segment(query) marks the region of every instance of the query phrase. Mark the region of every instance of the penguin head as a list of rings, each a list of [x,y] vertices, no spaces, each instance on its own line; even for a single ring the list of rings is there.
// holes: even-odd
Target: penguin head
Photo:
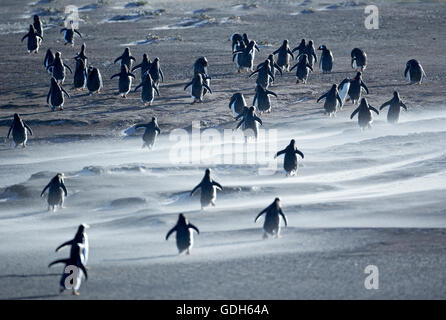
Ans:
[[[283,46],[287,46],[288,45],[288,41],[286,38],[283,42]]]
[[[318,50],[326,50],[327,49],[325,45],[320,45],[318,48]]]
[[[305,39],[302,39],[300,44],[303,45],[305,45]]]
[[[180,213],[178,217],[178,224],[187,224],[187,218],[183,215],[185,214]]]
[[[395,90],[393,93],[393,94],[395,98],[399,98],[399,93]]]
[[[368,103],[365,97],[364,96],[361,100],[359,108],[360,106],[360,108],[364,108],[368,109]]]
[[[152,118],[152,122],[157,122],[157,119],[154,115]]]
[[[86,44],[84,42],[81,47],[81,52],[84,52],[86,48]]]
[[[313,42],[314,41],[310,40],[309,39],[308,46],[312,47],[313,46]]]
[[[130,55],[130,48],[128,47],[126,47],[124,51],[124,54],[126,54]]]
[[[56,59],[57,58],[60,58],[61,56],[61,52],[57,51],[55,54]]]
[[[361,79],[362,75],[362,73],[361,72],[357,72],[355,79],[356,78],[357,79]]]
[[[273,61],[274,60],[274,56],[275,55],[271,54],[268,56],[268,60]]]
[[[77,233],[80,234],[84,232],[84,230],[90,227],[88,224],[84,224],[84,223],[80,225],[79,225]]]
[[[20,116],[16,113],[14,115],[14,120],[16,121],[20,120]]]
[[[34,22],[39,22],[40,19],[38,15],[35,15],[33,16]]]
[[[210,176],[211,173],[211,169],[209,168],[208,167],[205,171],[205,176],[208,176],[206,177]]]
[[[246,33],[245,32],[242,36],[243,40],[248,42],[248,38]]]
[[[274,202],[278,207],[280,204],[280,198],[278,197],[276,197],[274,201]]]
[[[295,145],[295,139],[291,139],[290,144],[290,146],[294,147]]]
[[[206,67],[207,65],[208,67],[208,61],[206,57],[200,57],[198,60],[201,65]]]
[[[143,61],[148,61],[148,56],[145,52],[143,55]]]
[[[331,89],[334,90],[338,89],[337,88],[337,84],[333,84]]]
[[[155,57],[155,60],[154,58],[153,63],[158,63],[160,61],[159,57]]]

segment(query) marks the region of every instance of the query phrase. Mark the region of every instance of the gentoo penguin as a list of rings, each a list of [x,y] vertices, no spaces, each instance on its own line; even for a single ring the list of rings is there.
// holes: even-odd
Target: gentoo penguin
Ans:
[[[260,50],[256,42],[254,41],[250,41],[248,38],[247,34],[245,32],[242,36],[243,42],[246,45],[244,46],[248,46],[251,42],[254,42],[254,48],[258,53]]]
[[[64,94],[70,97],[70,96],[62,86],[57,83],[56,79],[53,76],[50,81],[50,88],[46,99],[47,103],[54,112],[58,106],[59,110],[63,110],[64,100]]]
[[[152,103],[154,99],[155,93],[159,96],[160,94],[157,86],[153,80],[152,79],[149,73],[147,72],[145,76],[141,82],[134,90],[135,93],[138,89],[138,88],[142,87],[141,95],[141,99],[144,104],[144,106],[151,106]]]
[[[298,51],[298,53],[296,57],[296,58],[305,53],[304,50],[305,52],[306,44],[305,39],[302,39],[299,45],[292,50],[291,52],[293,53],[297,51]]]
[[[321,96],[317,99],[317,104],[320,100],[325,98],[324,108],[325,110],[324,114],[328,114],[330,117],[335,115],[337,111],[338,102],[339,102],[339,106],[342,107],[342,100],[339,95],[336,84],[333,84],[330,90]]]
[[[76,66],[74,76],[74,87],[78,92],[78,90],[82,90],[86,87],[87,79],[87,70],[84,59],[77,59],[76,62]]]
[[[233,55],[233,60],[235,59],[238,69],[238,73],[242,73],[240,72],[245,69],[252,71],[255,71],[253,70],[255,55],[256,45],[255,41],[250,41],[248,45],[246,47],[236,50]]]
[[[20,117],[17,113],[16,114],[15,112],[13,121],[10,128],[8,132],[7,139],[9,139],[11,132],[13,140],[14,144],[15,148],[16,147],[21,144],[22,144],[23,148],[27,147],[26,146],[27,138],[27,131],[32,135],[34,134],[33,133],[31,129]]]
[[[210,82],[211,78],[208,73],[208,61],[206,57],[201,57],[197,59],[194,64],[194,75],[198,74],[196,73],[201,73],[204,77],[206,81],[205,81],[208,86],[210,86]],[[203,96],[204,95],[207,93],[207,89],[205,87]]]
[[[323,73],[330,73],[332,70],[334,59],[332,53],[325,45],[322,45],[317,49],[322,51],[319,64],[319,68],[322,69]]]
[[[73,279],[73,283],[71,283],[72,295],[79,295],[79,290],[83,277],[88,280],[88,275],[86,267],[82,261],[83,251],[83,243],[73,243],[71,249],[70,253],[70,257],[66,259],[59,259],[52,262],[47,266],[50,267],[56,264],[61,263],[65,264],[60,282],[60,293],[68,289],[65,282],[68,276],[73,273],[65,273],[65,268],[68,266],[72,266],[77,267],[77,275],[76,279]]]
[[[243,38],[241,34],[237,33],[235,33],[231,35],[230,39],[232,42],[232,52],[233,54],[236,50],[237,52],[237,46],[241,43],[243,42]]]
[[[41,193],[41,198],[48,188],[48,196],[47,200],[48,204],[48,211],[55,211],[56,206],[63,207],[64,199],[64,195],[67,196],[67,190],[65,186],[63,177],[64,177],[63,173],[57,173],[45,187]]]
[[[132,72],[133,72],[138,69],[141,69],[141,81],[144,77],[144,74],[150,69],[151,63],[150,59],[149,59],[147,54],[144,53],[143,56],[141,63],[137,65],[132,68]]]
[[[191,82],[188,83],[184,88],[185,91],[190,85],[191,87],[191,97],[194,99],[192,103],[193,104],[197,102],[203,102],[204,89],[208,90],[212,95],[212,91],[210,88],[206,83],[206,79],[201,73],[197,73],[194,77]]]
[[[271,204],[266,208],[260,212],[257,216],[254,221],[255,222],[264,214],[266,213],[263,228],[264,231],[263,238],[264,239],[268,238],[268,234],[272,235],[278,239],[280,235],[280,215],[285,222],[285,226],[287,226],[287,219],[280,206],[280,198],[277,197],[272,204]]]
[[[89,66],[87,70],[87,89],[89,90],[89,94],[98,93],[99,93],[103,85],[102,78],[101,74],[98,68],[93,66]]]
[[[244,112],[242,115],[238,116],[243,118],[242,119],[238,124],[236,128],[236,130],[243,124],[242,128],[245,133],[245,142],[247,142],[249,136],[254,135],[255,139],[257,139],[258,135],[258,124],[259,122],[262,126],[263,125],[262,121],[255,113],[255,109],[252,105],[245,114]]]
[[[367,56],[365,52],[361,49],[357,48],[354,48],[351,52],[351,64],[352,68],[356,70],[360,69],[360,71],[364,71],[366,69],[367,63]]]
[[[39,16],[38,15],[34,15],[33,18],[33,26],[38,35],[42,38],[43,38],[43,26]]]
[[[350,99],[351,99],[353,104],[356,104],[359,100],[361,97],[361,92],[363,87],[367,93],[369,95],[369,91],[362,79],[362,74],[361,72],[357,72],[356,76],[350,82],[350,86],[348,91],[348,95]]]
[[[88,59],[86,55],[85,56],[86,47],[85,43],[83,43],[80,51],[74,58],[77,62],[77,60],[83,60],[86,67],[88,65],[87,61]]]
[[[55,56],[51,50],[52,49],[47,49],[47,51],[44,60],[44,64],[45,68],[49,74],[50,73],[52,72],[49,70],[49,66],[54,63]]]
[[[276,153],[277,154],[273,157],[276,158],[283,154],[285,154],[283,167],[287,176],[292,176],[296,175],[298,168],[298,164],[297,155],[295,154],[299,154],[304,160],[304,155],[301,151],[296,148],[295,141],[296,140],[292,139],[289,144],[286,148]]]
[[[42,38],[43,39],[35,30],[33,25],[31,25],[30,24],[28,33],[24,36],[21,38],[22,43],[25,38],[28,38],[27,43],[28,54],[29,53],[33,53],[31,52],[38,53],[38,52]]]
[[[366,128],[371,128],[371,124],[373,121],[372,111],[373,111],[377,114],[379,114],[378,110],[372,106],[368,104],[366,98],[362,98],[359,107],[355,109],[350,118],[353,119],[357,112],[358,114],[358,124],[363,131]]]
[[[348,91],[349,93],[351,79],[347,77],[339,84],[338,89],[339,95],[341,99],[342,103],[340,108],[342,109],[342,107],[345,103],[346,100],[348,96]]]
[[[86,266],[88,261],[88,257],[89,247],[88,237],[85,229],[89,228],[89,225],[85,224],[80,224],[74,237],[74,238],[61,244],[61,245],[56,248],[55,252],[58,252],[62,247],[70,245],[71,249],[70,256],[72,256],[76,254],[77,253],[73,251],[76,250],[76,244],[82,244],[82,247],[80,255],[81,261],[84,266]]]
[[[147,147],[148,149],[152,149],[153,145],[154,145],[157,134],[160,134],[161,132],[157,122],[157,118],[156,117],[152,117],[152,121],[146,124],[139,124],[135,126],[135,130],[141,128],[145,128],[145,131],[142,138],[143,142],[142,148]]]
[[[315,64],[313,63],[318,61],[313,42],[314,41],[310,40],[309,41],[305,47],[305,48],[302,53],[300,53],[301,56],[305,54],[307,55],[308,63],[312,68],[313,66]]]
[[[130,72],[129,71],[126,65],[122,65],[120,73],[112,75],[110,79],[112,79],[115,77],[119,77],[118,88],[119,86],[119,94],[121,94],[121,97],[126,98],[127,94],[130,92],[132,83],[132,78],[135,79],[135,75]]]
[[[69,28],[62,28],[60,31],[60,33],[64,32],[64,45],[71,44],[71,46],[74,46],[74,35],[75,33],[79,35],[82,39],[82,36],[80,32],[76,29],[74,29],[72,22],[71,25]]]
[[[234,117],[236,117],[243,113],[244,108],[247,106],[246,100],[245,99],[242,93],[237,93],[239,92],[235,93],[231,96],[229,104],[229,108],[232,112]]]
[[[70,67],[64,63],[61,57],[61,53],[60,52],[56,52],[54,62],[47,67],[49,71],[51,71],[54,78],[61,84],[63,84],[65,79],[66,72],[65,68],[67,68],[72,74],[72,71]]]
[[[276,70],[279,71],[280,75],[282,76],[283,74],[281,69],[274,59],[274,55],[272,54],[271,53],[268,57],[270,70],[273,76],[273,78],[270,78],[270,82],[269,85],[272,85],[274,81],[273,80],[275,77],[275,72]],[[262,67],[266,62],[266,61],[259,64],[256,69],[258,69]]]
[[[397,123],[399,119],[400,112],[400,108],[404,108],[407,112],[407,107],[400,98],[398,91],[394,91],[393,96],[393,98],[388,101],[384,103],[380,106],[379,110],[381,110],[387,106],[389,106],[389,110],[387,116],[387,121],[390,123]]]
[[[150,66],[149,72],[153,80],[157,86],[159,86],[160,78],[163,83],[164,81],[164,75],[160,66],[160,59],[157,57],[155,57]]]
[[[267,89],[264,89],[262,86],[258,85],[256,87],[256,93],[253,99],[253,101],[252,105],[255,106],[257,101],[257,109],[260,113],[260,114],[264,112],[271,112],[271,106],[272,108],[271,101],[269,95],[274,95],[277,99],[277,94]]]
[[[297,67],[296,72],[296,85],[300,81],[302,81],[305,85],[307,82],[308,77],[309,73],[309,70],[313,71],[313,67],[309,64],[308,60],[308,56],[305,54],[303,54],[300,59],[298,63],[293,66],[290,70],[291,71],[295,68]]]
[[[132,60],[135,61],[137,60],[132,56],[130,52],[130,48],[126,47],[122,55],[115,59],[114,63],[120,61],[121,67],[123,64],[127,66],[128,70],[131,70],[132,68]]]
[[[191,229],[195,230],[199,235],[199,229],[195,226],[193,224],[189,223],[187,218],[183,214],[179,214],[177,224],[173,228],[169,230],[166,236],[166,242],[170,235],[174,232],[176,232],[176,244],[180,254],[185,251],[187,255],[189,255],[193,245],[193,233]]]
[[[413,59],[407,62],[405,71],[404,72],[404,76],[408,78],[408,79],[411,83],[412,84],[416,83],[421,84],[424,75],[425,78],[427,76],[426,75],[421,65],[417,60]]]
[[[201,182],[191,191],[190,196],[194,194],[196,190],[200,188],[201,192],[201,196],[200,200],[201,204],[201,211],[205,207],[210,205],[215,206],[216,197],[217,195],[216,191],[218,187],[218,189],[223,190],[223,188],[218,182],[214,181],[211,177],[211,169],[207,168],[205,171],[205,174]]]
[[[257,76],[256,84],[266,89],[273,80],[274,82],[274,76],[272,72],[271,71],[270,64],[270,60],[266,60],[263,64],[249,75],[251,78],[254,74],[258,73],[258,78]]]
[[[286,71],[289,71],[290,65],[290,55],[294,60],[294,56],[292,52],[289,47],[288,40],[284,40],[283,43],[280,48],[274,51],[273,54],[278,54],[277,65],[282,69]]]

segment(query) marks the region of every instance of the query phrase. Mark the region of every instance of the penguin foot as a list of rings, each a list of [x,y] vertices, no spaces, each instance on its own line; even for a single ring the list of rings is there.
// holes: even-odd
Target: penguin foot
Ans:
[[[81,294],[77,291],[73,291],[73,293],[71,294],[78,296]]]
[[[265,240],[268,238],[268,235],[265,233],[264,232],[262,239]]]

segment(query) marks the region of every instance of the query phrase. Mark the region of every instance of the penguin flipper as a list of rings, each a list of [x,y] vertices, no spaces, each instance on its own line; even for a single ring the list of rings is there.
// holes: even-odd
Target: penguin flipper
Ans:
[[[317,103],[322,99],[326,97],[328,94],[328,92],[324,94],[317,99]]]
[[[63,263],[68,264],[70,260],[69,258],[65,259],[62,259],[56,260],[52,262],[48,265],[48,268],[52,266],[53,265],[60,263]]]
[[[285,223],[285,227],[286,226],[288,225],[288,223],[287,219],[281,208],[279,209],[279,213],[282,217]]]
[[[64,183],[62,181],[61,185],[60,185],[64,192],[65,196],[67,196],[67,190]]]
[[[282,150],[277,152],[275,156],[275,158],[285,153],[286,153],[286,149],[284,149]]]
[[[188,83],[187,83],[185,87],[184,88],[185,91],[190,85],[192,85],[193,82],[192,81]]]
[[[13,127],[13,125],[10,126],[12,127],[10,127],[8,132],[7,139],[9,139],[11,131],[12,131]]]
[[[212,181],[212,183],[215,187],[216,186],[221,190],[223,190],[223,188],[218,182],[214,181]]]
[[[213,93],[209,86],[205,83],[203,83],[203,86],[212,94]]]
[[[302,158],[303,159],[304,159],[304,155],[300,150],[296,149],[295,152],[295,153],[299,154]]]
[[[373,106],[369,105],[369,109],[373,111],[378,115],[379,115],[379,111],[375,108]]]
[[[42,191],[40,196],[42,197],[46,190],[49,188],[50,184],[49,182],[44,188]]]
[[[33,135],[33,133],[30,127],[25,123],[24,124],[25,128],[28,130],[31,136]]]
[[[200,233],[198,228],[194,225],[190,223],[188,224],[188,228],[190,228],[194,229],[197,233],[198,235]]]
[[[78,30],[74,29],[73,31],[76,33],[82,38],[82,36],[80,32]]]
[[[197,189],[201,187],[201,182],[195,187],[194,188],[191,192],[190,195],[191,197]]]
[[[63,247],[68,245],[72,245],[73,244],[73,240],[68,240],[70,241],[67,241],[62,244],[56,248],[55,252],[56,252],[62,248]]]
[[[167,235],[166,233],[166,239],[165,237],[166,241],[167,241],[171,234],[177,230],[177,226],[174,227],[168,231]]]
[[[88,280],[88,275],[86,267],[85,268],[84,264],[80,263],[79,267],[83,272],[85,276],[86,280]]]
[[[359,112],[359,106],[358,108],[354,110],[350,117],[350,119],[354,119],[353,118],[356,114],[357,113]]]
[[[264,209],[256,216],[256,217],[254,221],[254,222],[258,222],[257,221],[262,215],[263,214],[270,208],[268,207]]]
[[[385,107],[389,105],[390,105],[390,104],[392,100],[392,99],[382,104],[379,108],[379,110],[381,110]]]
[[[368,95],[369,93],[369,91],[367,87],[363,81],[361,81],[361,87],[363,87],[366,91]]]
[[[400,102],[400,106],[403,107],[407,112],[407,107],[401,100]]]
[[[28,36],[29,38],[29,34],[26,34],[26,35],[22,37],[21,42],[23,42],[23,40],[27,38]]]
[[[266,94],[275,96],[277,98],[278,97],[276,93],[272,91],[268,90],[266,90]]]

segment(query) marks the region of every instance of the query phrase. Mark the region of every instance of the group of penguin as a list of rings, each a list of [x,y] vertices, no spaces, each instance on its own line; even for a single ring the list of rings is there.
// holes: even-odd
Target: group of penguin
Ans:
[[[262,120],[256,115],[256,109],[260,113],[271,112],[270,94],[277,98],[277,94],[267,89],[274,84],[276,71],[282,74],[296,69],[296,83],[307,83],[310,72],[314,72],[314,63],[318,61],[313,41],[303,39],[298,46],[291,50],[287,40],[254,70],[255,52],[260,50],[256,42],[248,39],[247,35],[235,33],[231,36],[233,59],[237,66],[238,73],[247,70],[251,71],[249,78],[257,74],[255,93],[252,106],[248,107],[245,99],[242,93],[234,93],[230,99],[229,106],[236,120],[241,119],[236,128],[243,126],[243,130],[252,132],[256,139],[258,134],[258,123],[262,124]],[[346,78],[339,85],[333,84],[330,90],[318,98],[317,102],[325,98],[324,112],[331,116],[349,99],[355,104],[360,103],[351,115],[352,119],[358,112],[358,123],[361,128],[369,127],[373,120],[371,111],[379,113],[377,109],[370,105],[365,98],[361,98],[361,90],[369,91],[362,78],[362,72],[367,68],[367,55],[363,50],[356,48],[351,51],[351,66],[358,71],[353,79]],[[124,53],[113,62],[120,62],[120,72],[110,78],[118,77],[118,91],[124,99],[131,90],[132,80],[137,77],[132,73],[139,68],[141,72],[141,82],[134,90],[142,88],[141,98],[144,104],[150,106],[154,100],[155,94],[159,95],[159,83],[164,81],[164,75],[161,69],[159,57],[151,61],[145,53],[141,63],[132,68],[133,61],[137,60],[132,56],[129,48],[125,48]],[[48,49],[44,60],[44,64],[48,72],[52,73],[51,84],[47,98],[47,102],[52,110],[63,109],[64,95],[70,97],[63,87],[66,69],[73,71],[63,62],[60,51],[55,53]],[[56,251],[64,246],[71,245],[70,258],[53,261],[49,266],[59,263],[77,266],[80,270],[72,290],[77,296],[83,275],[87,279],[88,240],[85,229],[89,226],[81,224],[74,238],[58,247]],[[76,64],[74,75],[74,86],[76,90],[88,89],[90,93],[99,92],[103,86],[101,72],[95,67],[87,64],[86,47],[84,43],[79,53],[74,57]],[[208,73],[208,60],[204,57],[199,57],[193,64],[193,79],[185,85],[184,90],[190,87],[192,103],[203,102],[203,97],[208,93],[213,94],[210,85],[211,78]],[[270,236],[279,237],[280,231],[280,217],[287,226],[288,221],[281,208],[280,199],[276,197],[273,202],[256,216],[255,223],[264,213],[263,238]],[[184,214],[179,214],[177,224],[166,234],[166,240],[176,231],[176,242],[179,253],[189,254],[193,243],[193,231],[199,233],[199,229],[188,221]],[[64,183],[64,175],[58,172],[41,192],[42,197],[48,189],[48,209],[53,211],[58,207],[63,207],[64,199],[68,193]],[[211,177],[211,169],[207,168],[203,180],[190,192],[191,197],[199,188],[201,190],[200,201],[202,210],[209,205],[215,206],[217,190],[223,190],[222,186]],[[304,159],[304,154],[296,148],[296,142],[293,138],[286,148],[276,153],[275,158],[284,154],[284,169],[287,175],[295,175],[298,167],[298,155]],[[33,134],[31,128],[22,120],[18,114],[14,114],[13,122],[8,133],[8,139],[11,133],[15,146],[26,146],[27,132]],[[43,38],[42,23],[38,16],[34,16],[34,21],[28,32],[22,39],[28,38],[27,48],[29,53],[37,53]],[[135,129],[144,128],[143,147],[152,148],[157,135],[161,132],[157,122],[157,117],[153,117],[150,123],[135,125]],[[389,105],[388,122],[398,122],[400,108],[408,109],[395,91],[392,99],[381,105],[380,110]],[[425,75],[423,68],[417,60],[409,60],[404,73],[411,83],[420,83]],[[324,74],[332,71],[334,59],[332,53],[324,44],[317,48],[322,52],[318,65]],[[74,45],[74,35],[83,36],[71,24],[71,28],[62,28],[65,44]],[[67,289],[66,279],[68,274],[64,272],[60,281],[60,291]],[[293,59],[299,60],[295,65],[291,67]]]

